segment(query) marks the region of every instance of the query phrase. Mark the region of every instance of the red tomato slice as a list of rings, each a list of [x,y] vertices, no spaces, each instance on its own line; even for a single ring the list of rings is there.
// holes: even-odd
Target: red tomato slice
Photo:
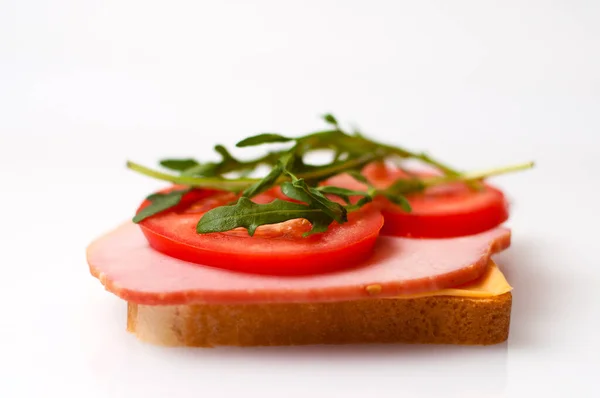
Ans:
[[[370,255],[383,223],[383,218],[380,212],[372,206],[358,212],[350,213],[348,222],[341,225],[334,222],[326,233],[316,234],[305,238],[301,235],[312,227],[305,219],[292,220],[282,223],[262,226],[257,229],[253,237],[249,236],[246,230],[242,228],[222,233],[198,234],[195,229],[198,221],[205,212],[215,207],[235,201],[237,197],[232,193],[209,190],[194,190],[184,196],[181,204],[175,208],[158,214],[143,221],[139,224],[151,247],[169,256],[204,265],[244,272],[275,275],[298,275],[328,272],[351,267]],[[258,203],[268,203],[276,198],[270,193],[265,193],[252,199]],[[150,204],[146,200],[137,211]]]
[[[454,183],[427,189],[424,193],[414,194],[407,197],[412,208],[410,213],[405,212],[398,206],[383,198],[377,198],[375,202],[380,208],[385,219],[385,224],[380,232],[385,235],[421,238],[443,238],[470,235],[485,231],[497,226],[507,220],[509,216],[508,205],[503,193],[496,188],[486,185],[479,191],[473,190],[463,183]],[[400,169],[388,166],[382,163],[373,163],[368,165],[363,169],[363,173],[372,184],[379,188],[386,188],[399,178],[408,178],[407,174]],[[352,189],[365,189],[365,186],[347,175],[338,175],[327,181],[327,185],[334,185],[346,187]],[[421,177],[435,175],[431,173],[418,173]]]

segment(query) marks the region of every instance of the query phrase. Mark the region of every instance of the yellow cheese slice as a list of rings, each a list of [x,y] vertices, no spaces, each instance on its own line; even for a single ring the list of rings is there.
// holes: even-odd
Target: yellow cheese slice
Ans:
[[[399,296],[394,298],[411,298],[437,296],[452,296],[478,298],[492,297],[510,292],[512,288],[508,283],[504,275],[491,259],[488,269],[479,279],[454,288],[442,289],[437,291],[406,295]]]

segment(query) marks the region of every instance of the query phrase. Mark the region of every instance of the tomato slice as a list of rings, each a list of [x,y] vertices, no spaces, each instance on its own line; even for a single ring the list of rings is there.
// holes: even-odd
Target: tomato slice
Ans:
[[[495,227],[507,220],[509,216],[508,204],[502,192],[495,188],[486,184],[481,190],[477,191],[470,188],[465,183],[454,183],[446,185],[433,187],[422,193],[407,196],[412,208],[412,212],[406,212],[396,205],[384,198],[378,197],[376,201],[386,221],[380,233],[386,235],[421,238],[444,238],[471,235],[485,231]],[[367,165],[362,172],[372,184],[379,188],[386,188],[399,178],[410,178],[405,172],[397,168],[378,162]],[[325,182],[330,185],[336,185],[354,189],[365,189],[365,186],[347,175],[339,175]],[[416,173],[421,177],[433,176],[434,173]]]
[[[301,275],[328,272],[351,267],[365,259],[371,254],[383,222],[382,214],[373,206],[365,207],[362,211],[350,213],[348,222],[340,225],[334,222],[325,233],[302,237],[303,233],[311,229],[311,225],[307,220],[297,219],[277,224],[260,226],[251,238],[243,228],[221,233],[200,234],[196,233],[196,225],[203,214],[214,207],[227,204],[238,198],[232,193],[203,189],[193,191],[185,195],[180,205],[142,221],[139,225],[151,247],[169,256],[199,264],[249,273],[279,275]],[[265,193],[252,199],[258,203],[268,203],[275,199],[274,193]],[[150,204],[146,200],[137,211]]]

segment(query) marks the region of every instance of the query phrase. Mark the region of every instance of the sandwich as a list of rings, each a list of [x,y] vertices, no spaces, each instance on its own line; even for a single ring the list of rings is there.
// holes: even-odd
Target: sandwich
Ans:
[[[148,195],[130,220],[91,243],[86,250],[90,273],[101,281],[105,288],[127,302],[127,330],[143,341],[159,345],[208,347],[330,344],[403,343],[482,345],[498,344],[508,339],[512,301],[511,287],[492,255],[510,248],[511,230],[503,225],[511,213],[503,191],[487,183],[488,177],[532,168],[531,162],[477,172],[461,172],[423,153],[372,140],[361,133],[344,131],[333,114],[324,115],[328,129],[296,137],[270,133],[251,136],[237,143],[237,147],[269,146],[271,150],[256,159],[240,160],[222,145],[214,147],[222,160],[167,159],[160,162],[164,172],[128,161],[128,169],[170,183],[161,191]],[[329,155],[325,161],[310,163],[315,153]],[[269,172],[255,176],[262,167]]]

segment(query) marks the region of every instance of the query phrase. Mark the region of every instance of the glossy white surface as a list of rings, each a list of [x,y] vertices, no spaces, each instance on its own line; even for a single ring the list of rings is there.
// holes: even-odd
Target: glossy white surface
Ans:
[[[214,397],[431,396],[489,397],[595,395],[600,351],[598,232],[600,121],[599,3],[595,1],[557,2],[450,2],[336,1],[284,2],[270,1],[176,2],[47,2],[7,0],[0,3],[0,244],[2,271],[0,282],[0,397],[69,396],[104,397]],[[539,163],[535,171],[493,179],[509,194],[514,204],[510,225],[514,230],[513,248],[496,258],[515,288],[511,333],[508,343],[492,347],[364,346],[253,349],[167,349],[141,344],[125,332],[125,305],[88,274],[84,248],[94,238],[130,216],[141,198],[161,184],[124,170],[125,158],[151,165],[162,156],[211,156],[211,146],[218,142],[228,144],[257,131],[277,131],[293,134],[320,127],[316,114],[333,111],[343,120],[358,123],[368,134],[413,148],[422,148],[466,170],[534,159]]]

